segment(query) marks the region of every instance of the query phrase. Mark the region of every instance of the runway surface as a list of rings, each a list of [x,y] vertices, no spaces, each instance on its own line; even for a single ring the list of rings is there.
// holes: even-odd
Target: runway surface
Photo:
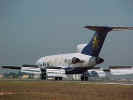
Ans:
[[[111,82],[104,82],[106,83],[102,82],[97,82],[94,84],[100,84],[113,85],[129,85],[130,86],[131,85],[132,87],[133,83],[123,83]],[[88,82],[82,82],[79,84],[91,84]]]
[[[89,100],[87,99],[92,100],[132,100],[133,96],[132,94],[133,92],[133,82],[125,82],[101,81],[62,81],[46,80],[48,81],[42,80],[0,80],[0,100],[41,100]]]
[[[50,80],[39,80],[41,79],[37,80],[34,80],[30,79],[26,80],[22,80],[14,79],[16,80],[10,79],[6,79],[4,80],[0,80],[1,81],[21,81],[34,82],[53,82],[53,83],[57,82],[61,82],[62,84],[62,82],[67,83],[73,83],[86,84],[94,84],[92,83],[96,84],[100,84],[113,85],[127,85],[132,86],[133,85],[133,81],[79,81],[75,80],[77,81],[71,80],[67,80],[63,81],[65,80],[60,81]]]

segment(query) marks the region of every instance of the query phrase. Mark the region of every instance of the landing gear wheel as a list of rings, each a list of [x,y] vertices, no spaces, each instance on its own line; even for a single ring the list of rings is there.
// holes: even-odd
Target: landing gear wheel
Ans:
[[[81,76],[81,81],[88,81],[88,71],[84,72],[83,73]]]
[[[46,80],[47,79],[46,70],[45,69],[41,69],[41,75],[40,76],[41,80]]]
[[[62,80],[62,77],[55,77],[55,80]]]
[[[59,77],[59,80],[62,80],[62,77]]]
[[[47,79],[45,74],[42,73],[41,76],[41,80],[46,80]]]

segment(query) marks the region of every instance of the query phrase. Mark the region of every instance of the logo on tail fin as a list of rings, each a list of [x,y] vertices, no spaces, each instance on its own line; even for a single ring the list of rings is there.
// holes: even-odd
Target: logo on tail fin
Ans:
[[[86,28],[90,30],[95,31],[95,33],[92,38],[90,42],[82,49],[81,53],[86,55],[95,56],[93,57],[98,57],[102,47],[105,39],[108,33],[108,32],[113,31],[128,30],[133,30],[133,27],[115,27],[101,26],[86,26],[83,28]]]
[[[93,43],[93,48],[97,49],[98,47],[99,42],[100,42],[98,38],[96,37],[98,36],[95,36],[92,43]]]
[[[81,53],[84,54],[93,56],[98,57],[102,47],[105,39],[108,32],[112,30],[112,28],[108,27],[89,27],[89,29],[96,31],[91,40],[86,46],[87,47],[84,47]]]

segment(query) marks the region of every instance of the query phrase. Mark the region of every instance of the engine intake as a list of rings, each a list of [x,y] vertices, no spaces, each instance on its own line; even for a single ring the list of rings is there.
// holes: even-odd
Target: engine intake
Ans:
[[[72,60],[72,64],[75,64],[80,62],[80,59],[75,57],[73,57]]]
[[[104,62],[104,59],[99,57],[97,57],[96,60],[96,64],[100,64]]]

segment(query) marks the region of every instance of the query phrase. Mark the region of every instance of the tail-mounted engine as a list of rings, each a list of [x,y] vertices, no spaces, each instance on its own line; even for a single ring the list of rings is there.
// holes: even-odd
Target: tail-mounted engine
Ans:
[[[104,59],[99,57],[97,57],[96,60],[96,64],[100,64],[104,62]]]
[[[78,58],[74,57],[72,59],[72,64],[80,63],[84,62]]]

